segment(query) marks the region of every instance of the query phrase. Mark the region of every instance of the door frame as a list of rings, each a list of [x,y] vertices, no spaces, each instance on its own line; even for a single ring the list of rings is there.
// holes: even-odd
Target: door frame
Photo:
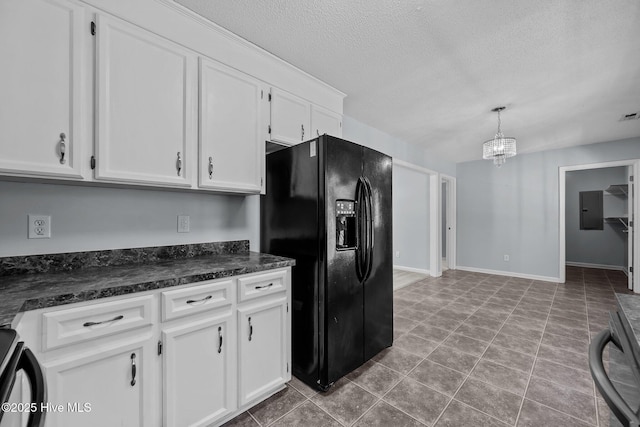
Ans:
[[[631,221],[634,221],[633,225],[635,226],[635,216],[640,210],[639,195],[640,197],[640,186],[636,183],[640,172],[640,159],[629,159],[624,160],[594,163],[559,167],[559,239],[558,243],[559,251],[559,260],[558,267],[560,283],[565,283],[566,279],[566,177],[566,173],[572,171],[607,168],[623,166],[627,166],[631,167],[634,178],[635,185],[633,187],[632,201],[633,215],[629,220],[630,227],[632,231],[633,244],[632,263],[634,270],[640,265],[640,233],[635,232],[635,228],[631,226]],[[635,293],[640,293],[640,275],[636,270],[632,276],[633,280],[631,286]]]
[[[456,231],[457,227],[456,220],[457,215],[456,208],[456,178],[445,174],[440,174],[440,181],[445,184],[447,188],[446,197],[446,217],[444,221],[447,226],[446,249],[445,258],[447,259],[448,269],[452,270],[456,270]],[[441,250],[443,236],[440,236],[439,241],[439,247]],[[442,272],[442,265],[439,265],[440,273]],[[442,206],[440,206],[440,212],[442,212]],[[442,230],[442,224],[439,229]],[[440,197],[440,204],[442,200]]]
[[[447,216],[453,226],[448,240],[447,249],[450,270],[456,269],[456,248],[455,244],[456,238],[456,178],[451,176],[398,159],[394,158],[392,164],[402,167],[427,175],[429,178],[429,239],[428,243],[429,247],[429,275],[432,277],[440,277],[442,274],[442,267],[441,263],[442,255],[442,208],[441,183],[445,180],[450,184],[447,199],[450,208],[447,212]]]

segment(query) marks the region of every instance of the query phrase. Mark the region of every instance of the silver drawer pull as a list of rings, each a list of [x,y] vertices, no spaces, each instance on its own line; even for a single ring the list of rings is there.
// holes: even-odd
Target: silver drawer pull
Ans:
[[[121,320],[125,317],[122,314],[111,319],[97,322],[86,322],[82,325],[85,327],[88,327],[116,321]]]
[[[130,357],[131,361],[131,372],[132,378],[130,384],[131,386],[135,386],[136,382],[136,372],[137,374],[136,364],[135,359],[136,361],[136,357],[135,353],[132,353]]]
[[[260,290],[269,288],[273,286],[273,283],[269,283],[268,285],[256,286],[255,288],[256,290]]]
[[[208,171],[209,175],[209,179],[212,179],[213,173],[213,162],[212,157],[209,157]]]
[[[209,295],[201,299],[195,300],[191,300],[191,299],[186,301],[187,304],[191,304],[199,302],[203,302],[208,300],[212,298],[212,295]]]
[[[66,137],[65,133],[61,133],[60,136],[60,164],[65,164],[65,160],[66,146],[65,141]]]
[[[177,175],[180,176],[182,168],[182,164],[181,153],[179,152],[177,152],[176,169],[177,167]]]

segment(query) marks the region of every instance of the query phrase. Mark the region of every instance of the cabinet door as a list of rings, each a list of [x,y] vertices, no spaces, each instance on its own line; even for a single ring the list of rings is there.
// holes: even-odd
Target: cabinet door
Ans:
[[[238,71],[207,59],[200,57],[200,124],[199,147],[200,156],[199,187],[231,191],[260,193],[262,179],[261,164],[264,153],[264,146],[266,125],[263,121],[262,109],[266,102],[264,88],[260,82]]]
[[[342,116],[331,111],[318,106],[312,105],[311,110],[312,137],[319,136],[325,134],[337,137],[342,137]]]
[[[48,401],[55,405],[64,405],[62,410],[49,410],[46,419],[48,427],[102,427],[125,426],[136,427],[153,425],[151,417],[147,417],[157,409],[153,404],[153,390],[156,386],[154,378],[156,374],[153,368],[155,346],[149,336],[136,342],[116,347],[101,347],[99,351],[71,359],[62,359],[61,361],[44,363],[48,388]]]
[[[288,370],[287,344],[286,340],[287,332],[287,307],[286,298],[283,294],[283,297],[275,300],[271,299],[267,302],[241,306],[238,310],[238,325],[239,353],[238,357],[239,387],[239,406],[244,405],[287,382]]]
[[[235,333],[235,322],[230,309],[226,309],[222,314],[197,321],[182,321],[181,325],[163,330],[164,356],[164,379],[163,390],[164,426],[170,427],[197,426],[207,426],[229,414],[236,408],[235,391],[236,352]]]
[[[51,0],[2,0],[0,4],[0,55],[2,59],[0,88],[0,174],[12,174],[75,178],[80,178],[80,154],[81,112],[80,108],[82,75],[83,9],[72,2]]]
[[[287,92],[274,88],[271,91],[271,140],[289,144],[296,144],[314,137],[310,131],[310,103],[301,98]]]
[[[111,17],[98,15],[97,19],[96,42],[96,142],[97,152],[96,179],[113,181],[156,184],[166,186],[191,186],[191,169],[195,167],[196,107],[196,55],[174,43],[134,26]]]

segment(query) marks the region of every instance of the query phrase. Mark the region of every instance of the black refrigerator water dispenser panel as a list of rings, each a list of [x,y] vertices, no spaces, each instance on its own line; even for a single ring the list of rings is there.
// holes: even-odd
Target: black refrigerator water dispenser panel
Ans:
[[[356,248],[356,217],[355,208],[356,204],[354,200],[336,200],[335,206],[336,218],[336,250],[347,250]]]

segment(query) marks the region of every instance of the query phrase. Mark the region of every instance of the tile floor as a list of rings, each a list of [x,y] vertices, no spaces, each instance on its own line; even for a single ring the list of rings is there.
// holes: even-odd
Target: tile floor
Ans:
[[[609,410],[595,389],[588,368],[587,348],[590,338],[608,326],[608,313],[615,305],[614,292],[626,292],[626,277],[622,272],[575,268],[567,268],[567,284],[556,284],[515,278],[449,270],[440,278],[426,278],[394,292],[394,345],[339,381],[327,393],[317,393],[294,378],[284,390],[229,422],[230,426],[540,426],[609,426]]]
[[[406,271],[402,270],[394,269],[393,274],[393,286],[394,290],[402,288],[415,282],[429,277],[428,275],[419,273]]]

